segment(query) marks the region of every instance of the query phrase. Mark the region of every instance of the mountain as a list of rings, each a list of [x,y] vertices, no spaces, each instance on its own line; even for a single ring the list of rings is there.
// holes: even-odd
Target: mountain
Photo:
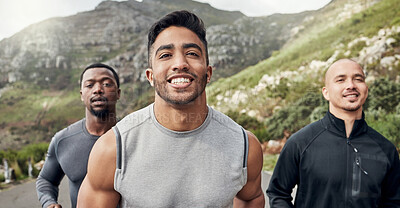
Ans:
[[[145,79],[143,73],[147,66],[147,30],[153,22],[170,11],[184,9],[197,13],[204,21],[207,27],[207,37],[209,45],[210,63],[214,68],[212,83],[207,88],[208,104],[227,114],[244,126],[253,131],[262,142],[282,138],[293,133],[307,124],[321,117],[328,107],[320,92],[324,70],[335,60],[342,58],[352,58],[362,63],[367,73],[370,93],[365,109],[368,123],[399,146],[400,108],[400,10],[397,0],[333,0],[322,9],[294,14],[278,14],[262,17],[247,17],[241,13],[218,10],[207,4],[184,0],[145,0],[141,3],[131,0],[122,2],[104,1],[93,10],[66,17],[49,19],[30,26],[11,37],[0,41],[0,62],[2,66],[0,76],[0,150],[20,148],[32,143],[49,142],[54,133],[84,116],[84,107],[80,101],[78,81],[81,70],[88,64],[101,61],[115,66],[120,74],[122,94],[117,107],[118,116],[121,117],[152,102],[154,93]]]
[[[166,1],[150,0],[139,2],[132,0],[123,2],[103,1],[94,10],[63,18],[54,18],[32,25],[13,36],[0,42],[0,61],[5,67],[1,68],[0,86],[19,80],[32,81],[44,85],[54,83],[59,79],[64,80],[71,69],[80,69],[89,63],[101,61],[107,61],[116,65],[120,71],[122,78],[130,80],[139,80],[143,70],[147,66],[146,41],[147,30],[154,21],[172,10],[187,9],[196,11],[204,15],[204,19],[209,25],[231,23],[244,15],[239,12],[228,12],[215,9],[209,5],[196,2],[180,0],[170,0]],[[42,73],[48,76],[38,76]]]
[[[207,33],[210,63],[214,67],[213,82],[217,82],[219,78],[230,76],[269,57],[273,51],[278,50],[294,34],[290,31],[312,12],[305,12],[298,14],[277,14],[258,18],[247,17],[241,13],[215,9],[208,4],[184,0],[145,0],[141,2],[130,0],[121,2],[103,1],[92,11],[82,12],[72,16],[52,18],[29,26],[11,37],[0,41],[0,101],[0,135],[2,135],[0,149],[19,148],[27,144],[43,141],[49,141],[54,133],[70,123],[83,117],[84,108],[79,99],[78,81],[81,70],[92,62],[105,62],[116,67],[121,78],[123,94],[118,105],[118,112],[121,117],[152,102],[154,94],[143,73],[147,66],[147,30],[157,19],[172,11],[185,9],[197,13],[203,20],[207,28]]]
[[[369,86],[369,96],[363,109],[366,116],[367,123],[391,141],[400,149],[400,139],[398,135],[400,131],[400,7],[397,0],[367,1],[355,0],[338,0],[331,3],[315,13],[307,16],[302,23],[296,27],[297,33],[270,57],[253,66],[247,68],[228,78],[222,79],[207,88],[208,104],[240,121],[243,126],[253,130],[259,139],[263,142],[286,138],[306,125],[323,117],[328,108],[328,103],[322,96],[321,89],[323,85],[324,72],[334,61],[343,58],[351,58],[362,65],[367,76],[366,82]]]

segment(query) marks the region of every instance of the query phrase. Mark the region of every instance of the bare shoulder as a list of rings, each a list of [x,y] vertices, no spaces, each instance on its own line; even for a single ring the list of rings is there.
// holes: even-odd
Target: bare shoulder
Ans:
[[[234,207],[264,207],[265,201],[261,186],[261,174],[263,163],[263,155],[261,145],[256,136],[250,131],[246,131],[248,136],[248,141],[249,147],[247,163],[247,182],[245,186],[239,191],[234,200]]]
[[[78,207],[82,208],[89,207],[97,207],[101,208],[112,207],[116,207],[120,198],[119,193],[114,190],[114,177],[116,166],[116,141],[114,132],[110,130],[99,138],[93,147],[89,157],[87,174],[81,185],[78,196]]]
[[[105,133],[105,134],[101,136],[95,144],[90,155],[99,153],[102,155],[108,157],[116,157],[115,152],[116,154],[116,137],[113,130],[111,128],[110,130]]]
[[[252,177],[253,176],[257,177],[261,172],[263,164],[263,154],[261,145],[257,137],[251,132],[246,130],[249,140],[248,139],[249,145],[248,164],[248,171],[249,173],[248,177]]]
[[[106,187],[113,187],[113,180],[116,167],[116,138],[114,133],[112,129],[111,129],[100,137],[93,147],[93,148],[90,154],[88,165],[88,170],[87,174],[90,179],[93,183],[93,184],[106,185]],[[107,181],[109,183],[104,183]]]

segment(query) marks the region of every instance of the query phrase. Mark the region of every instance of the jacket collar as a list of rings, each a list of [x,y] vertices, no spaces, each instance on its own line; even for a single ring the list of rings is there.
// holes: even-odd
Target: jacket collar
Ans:
[[[322,121],[324,125],[327,130],[340,136],[346,138],[346,133],[345,124],[344,120],[341,119],[336,117],[328,111],[324,118],[323,117]],[[368,130],[368,126],[366,122],[365,121],[365,116],[363,111],[362,113],[362,118],[359,120],[355,120],[352,131],[349,138],[356,137],[364,133]]]

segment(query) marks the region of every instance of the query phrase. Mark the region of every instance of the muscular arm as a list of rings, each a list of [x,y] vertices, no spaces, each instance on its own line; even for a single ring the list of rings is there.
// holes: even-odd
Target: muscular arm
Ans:
[[[100,137],[98,141],[95,144],[90,154],[87,174],[80,188],[78,196],[78,208],[93,207],[101,208],[116,207],[119,201],[120,197],[119,193],[114,190],[114,175],[116,167],[116,141],[114,132],[110,129],[107,133]]]
[[[265,202],[264,195],[261,186],[261,174],[263,163],[263,155],[260,143],[259,142],[255,135],[248,131],[247,132],[249,140],[249,149],[247,171],[247,183],[242,189],[236,196],[234,200],[234,208],[241,207],[257,207],[264,208]]]
[[[51,207],[55,207],[59,206],[57,203],[59,188],[60,183],[65,174],[62,169],[56,156],[56,150],[55,138],[53,138],[51,142],[47,153],[47,157],[43,167],[37,179],[36,184],[36,189],[39,200],[43,208]]]

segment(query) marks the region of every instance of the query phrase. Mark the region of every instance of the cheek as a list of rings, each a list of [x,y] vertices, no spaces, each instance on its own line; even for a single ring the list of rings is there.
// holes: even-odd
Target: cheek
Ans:
[[[107,97],[119,98],[118,97],[118,90],[112,89],[114,90],[109,90],[107,93]]]

